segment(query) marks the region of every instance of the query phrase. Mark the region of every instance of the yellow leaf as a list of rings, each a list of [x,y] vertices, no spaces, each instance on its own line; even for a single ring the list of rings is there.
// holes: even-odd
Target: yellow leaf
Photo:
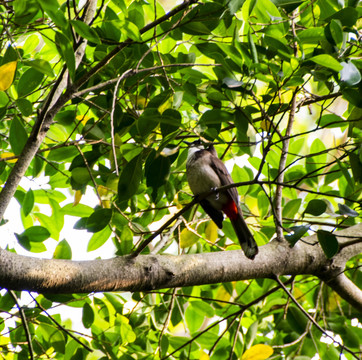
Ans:
[[[77,115],[76,118],[79,122],[80,120],[82,124],[85,125],[88,121],[90,118],[89,116],[85,115]]]
[[[208,354],[203,351],[200,353],[200,360],[209,360],[210,358]]]
[[[261,125],[262,130],[269,132],[273,129],[272,124],[269,120],[263,120],[260,125]]]
[[[17,64],[17,61],[13,61],[0,66],[0,91],[4,91],[8,89],[11,85],[13,82]]]
[[[0,158],[1,158],[5,159],[10,158],[15,156],[15,154],[11,152],[4,152],[6,153],[1,153]],[[13,159],[7,160],[6,161],[10,163],[15,163],[17,162],[17,158]]]
[[[82,194],[81,190],[77,190],[75,193],[73,205],[74,206],[78,205],[81,200],[82,196]]]
[[[162,104],[158,107],[158,110],[161,115],[165,110],[166,110],[172,107],[173,100],[171,96],[170,98],[169,98]]]
[[[218,237],[217,229],[218,229],[216,224],[212,221],[210,221],[206,227],[205,231],[205,235],[208,240],[213,243],[214,243],[217,241]]]
[[[230,293],[227,291],[226,290],[223,286],[219,286],[217,291],[216,296],[215,298],[219,300],[225,301],[229,301],[231,297]],[[219,306],[226,306],[227,304],[221,302],[220,301]]]
[[[107,188],[114,191],[115,193],[117,190],[118,182],[119,178],[115,175],[117,174],[111,174],[107,177],[106,186]]]
[[[105,208],[110,209],[111,207],[111,201],[109,200],[102,200],[102,207]]]
[[[97,188],[99,194],[102,198],[107,196],[109,192],[108,188],[105,186],[101,185],[100,184]]]
[[[185,228],[181,231],[180,238],[180,246],[181,248],[185,248],[190,247],[197,242],[199,238],[195,233],[191,231],[186,228]]]
[[[273,348],[267,345],[261,344],[257,344],[246,350],[242,356],[241,360],[264,360],[269,358],[273,353]]]

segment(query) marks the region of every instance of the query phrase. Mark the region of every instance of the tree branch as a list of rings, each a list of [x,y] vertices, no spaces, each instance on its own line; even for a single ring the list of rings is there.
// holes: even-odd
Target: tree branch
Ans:
[[[10,289],[57,293],[86,293],[94,291],[140,291],[244,280],[254,278],[268,278],[283,275],[292,275],[311,274],[321,277],[328,274],[330,281],[342,272],[341,266],[347,259],[362,252],[362,243],[357,243],[343,249],[332,259],[327,259],[322,250],[318,245],[313,246],[302,242],[291,248],[285,243],[273,241],[268,244],[260,247],[260,252],[254,260],[247,259],[241,250],[197,254],[177,256],[171,255],[140,255],[136,257],[126,256],[105,260],[77,261],[48,259],[42,259],[18,255],[4,250],[0,250],[0,286]],[[362,230],[362,223],[335,233],[345,236],[361,236]],[[362,295],[354,295],[354,306],[362,312]],[[305,240],[315,241],[317,236],[313,235]],[[342,237],[338,240],[343,244],[346,238]],[[344,283],[337,279],[340,288]]]
[[[343,273],[335,277],[329,278],[331,279],[321,277],[322,280],[326,282],[326,284],[332,288],[336,293],[344,299],[351,305],[355,308],[362,311],[362,291]]]

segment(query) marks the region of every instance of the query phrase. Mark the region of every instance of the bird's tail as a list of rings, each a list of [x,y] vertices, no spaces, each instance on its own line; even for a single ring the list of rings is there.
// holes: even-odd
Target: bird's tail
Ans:
[[[232,219],[230,219],[242,249],[244,252],[245,256],[252,260],[254,259],[258,252],[258,247],[253,236],[250,231],[240,211],[237,216]]]

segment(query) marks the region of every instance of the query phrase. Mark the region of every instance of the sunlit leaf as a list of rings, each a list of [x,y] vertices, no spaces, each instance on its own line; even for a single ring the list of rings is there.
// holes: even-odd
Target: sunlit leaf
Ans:
[[[68,242],[64,239],[63,240],[59,242],[53,254],[53,258],[58,259],[71,259],[72,257],[72,251],[70,246]]]
[[[11,85],[13,82],[16,69],[17,65],[17,61],[12,61],[10,62],[5,64],[1,66],[0,67],[0,91],[4,91],[8,89]]]
[[[180,247],[182,248],[186,248],[190,247],[197,242],[200,238],[196,233],[186,228],[185,228],[181,231],[180,238]]]
[[[107,226],[102,230],[95,233],[94,233],[90,240],[88,244],[87,251],[93,251],[97,249],[103,245],[109,238],[112,232],[110,228]]]
[[[342,64],[337,61],[336,59],[329,55],[325,54],[321,55],[318,55],[313,57],[309,59],[308,60],[312,61],[320,65],[338,72],[342,70],[343,68]]]
[[[245,351],[241,359],[242,360],[265,360],[269,358],[274,352],[273,348],[270,346],[262,344],[257,344]]]

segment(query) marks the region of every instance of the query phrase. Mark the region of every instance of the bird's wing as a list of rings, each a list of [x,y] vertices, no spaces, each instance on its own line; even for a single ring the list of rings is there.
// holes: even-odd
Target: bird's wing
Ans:
[[[210,217],[220,229],[222,229],[222,225],[223,219],[224,217],[222,212],[212,207],[208,200],[204,199],[200,201],[200,204],[204,210]]]
[[[234,182],[231,177],[224,164],[218,157],[214,156],[212,156],[212,161],[210,161],[210,165],[216,173],[217,174],[221,181],[221,185],[228,185],[234,183]],[[233,200],[238,206],[239,202],[239,196],[236,187],[231,188],[225,191]]]

